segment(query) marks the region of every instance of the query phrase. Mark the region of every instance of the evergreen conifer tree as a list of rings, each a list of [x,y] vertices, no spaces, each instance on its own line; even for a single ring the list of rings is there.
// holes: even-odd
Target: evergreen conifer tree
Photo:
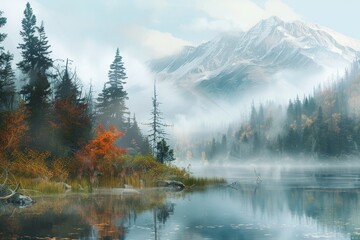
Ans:
[[[18,48],[21,49],[21,55],[24,59],[17,64],[20,69],[24,74],[28,74],[32,70],[34,69],[37,64],[36,51],[38,45],[39,39],[36,35],[36,17],[33,13],[33,10],[28,2],[24,11],[24,17],[22,21],[22,31],[20,31],[20,34],[23,39],[23,43],[20,43]]]
[[[13,110],[14,108],[15,96],[16,91],[15,84],[15,74],[12,68],[11,63],[13,57],[8,51],[7,53],[2,56],[1,55],[0,74],[0,111],[7,110]]]
[[[8,52],[5,52],[4,48],[1,44],[7,36],[5,33],[0,33],[0,111],[13,110],[13,107],[15,95],[15,74],[12,68],[11,63],[13,59],[13,55]],[[0,28],[6,24],[7,20],[5,17],[2,17],[2,13],[0,10]]]
[[[64,71],[59,73],[60,81],[56,87],[55,92],[54,112],[54,116],[52,120],[53,124],[53,128],[55,135],[53,142],[54,151],[61,155],[71,155],[75,152],[80,149],[81,144],[85,143],[90,138],[91,126],[91,116],[89,115],[88,106],[85,99],[81,97],[81,94],[76,83],[76,75],[75,73],[71,75],[69,69],[67,59]]]
[[[110,66],[110,69],[108,75],[108,81],[106,82],[102,91],[99,95],[97,99],[98,103],[97,107],[97,111],[99,122],[107,126],[112,125],[122,131],[126,130],[126,122],[128,111],[125,102],[128,98],[127,93],[124,89],[124,87],[126,76],[124,64],[122,58],[120,54],[119,49],[117,49],[114,61]]]
[[[165,139],[162,139],[162,140],[158,142],[156,147],[157,149],[156,157],[159,162],[162,163],[169,162],[175,160],[174,155],[173,149],[170,149],[170,147],[167,143]]]
[[[48,75],[47,70],[52,66],[53,62],[49,55],[51,53],[49,50],[50,46],[48,43],[43,24],[39,27],[36,26],[36,18],[29,3],[27,3],[22,22],[22,30],[20,34],[23,39],[23,43],[20,43],[18,47],[21,51],[22,60],[17,64],[19,68],[25,76],[26,83],[23,87],[20,93],[23,95],[27,107],[29,111],[29,129],[32,137],[31,142],[35,147],[42,148],[48,145],[49,116],[50,99],[49,99],[51,92],[50,84],[48,80]]]
[[[68,69],[69,62],[67,58],[65,68],[62,75],[60,72],[60,80],[55,90],[55,99],[58,100],[68,100],[73,102],[77,101],[79,94],[78,86],[77,86],[75,82],[73,82],[73,78],[75,77],[75,73],[72,77],[71,75],[70,77],[69,68]]]
[[[42,21],[40,27],[36,27],[39,37],[38,36],[39,41],[37,42],[36,49],[36,62],[38,70],[39,70],[44,73],[51,67],[53,66],[53,62],[49,55],[51,54],[51,51],[49,51],[50,45],[49,45],[45,31],[44,24]]]

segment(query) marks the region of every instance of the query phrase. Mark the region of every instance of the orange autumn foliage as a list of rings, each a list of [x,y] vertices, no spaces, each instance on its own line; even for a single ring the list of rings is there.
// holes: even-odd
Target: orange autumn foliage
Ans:
[[[125,154],[126,150],[115,145],[116,140],[125,134],[112,126],[109,127],[109,130],[107,130],[101,126],[98,126],[96,130],[96,138],[92,140],[82,149],[75,155],[80,161],[82,165],[82,173],[85,171],[90,176],[94,175],[95,171],[102,172],[107,172],[111,171],[111,164],[116,161],[120,155]]]
[[[10,150],[12,151],[16,149],[24,138],[25,134],[28,129],[28,125],[27,124],[26,119],[28,115],[28,111],[26,110],[25,106],[21,105],[16,111],[2,113],[0,124],[0,153],[4,153],[6,151]]]

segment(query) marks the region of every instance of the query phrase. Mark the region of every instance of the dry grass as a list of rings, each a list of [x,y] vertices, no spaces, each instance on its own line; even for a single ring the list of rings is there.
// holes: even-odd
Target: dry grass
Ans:
[[[72,191],[79,192],[91,192],[93,188],[101,187],[114,188],[124,187],[130,185],[135,188],[155,187],[158,180],[175,180],[183,182],[187,187],[203,187],[208,185],[223,184],[226,180],[219,178],[197,178],[193,177],[184,169],[159,163],[151,155],[143,156],[134,156],[122,155],[118,160],[111,172],[107,172],[93,179],[92,183],[86,174],[80,178],[77,176],[70,177],[71,167],[71,163],[76,161],[73,159],[60,159],[52,160],[50,164],[48,163],[49,153],[45,152],[38,152],[31,150],[26,150],[22,152],[14,152],[12,161],[7,162],[7,167],[11,173],[12,185],[16,185],[16,183],[20,183],[23,191],[31,191],[30,195],[37,194],[53,194],[65,192],[64,181],[72,187]]]
[[[34,195],[51,194],[64,193],[65,189],[63,183],[50,181],[47,181],[43,179],[37,178],[31,178],[17,177],[16,180],[20,185],[21,187],[20,192],[24,193],[28,195]]]
[[[191,187],[200,188],[211,185],[219,185],[227,183],[225,182],[227,181],[223,178],[202,178],[190,177],[186,179],[185,178],[183,182],[186,186]]]

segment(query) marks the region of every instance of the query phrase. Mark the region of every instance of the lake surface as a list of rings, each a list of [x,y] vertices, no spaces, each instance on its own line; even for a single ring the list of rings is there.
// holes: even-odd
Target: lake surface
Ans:
[[[306,239],[332,239],[336,240],[349,239],[360,239],[360,168],[288,168],[272,167],[264,168],[251,166],[246,168],[234,167],[212,167],[192,169],[197,175],[227,175],[229,185],[211,187],[202,191],[171,193],[152,189],[130,194],[121,194],[105,190],[97,194],[88,195],[74,194],[40,197],[36,198],[37,203],[29,207],[21,209],[9,206],[0,205],[0,239],[47,239],[51,238],[62,239],[242,239],[246,240],[263,239],[283,240]],[[261,181],[256,181],[257,175],[261,175]]]

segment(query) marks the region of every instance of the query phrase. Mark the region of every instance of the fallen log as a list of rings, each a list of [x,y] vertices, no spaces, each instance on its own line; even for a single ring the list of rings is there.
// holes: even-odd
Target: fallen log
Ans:
[[[11,198],[16,195],[17,192],[20,186],[20,184],[17,184],[16,188],[14,189],[16,190],[12,190],[5,186],[6,185],[1,185],[0,188],[1,189],[0,194],[0,200],[7,200]]]
[[[26,207],[36,202],[30,197],[19,193],[18,194],[19,187],[20,189],[20,184],[17,184],[16,188],[13,190],[8,187],[9,186],[4,185],[0,185],[0,203],[3,202],[7,204],[11,204],[13,205],[21,208]]]
[[[8,171],[6,168],[2,176],[6,176],[3,178],[5,178],[2,184],[0,184],[0,203],[5,203],[12,204],[18,207],[25,207],[30,205],[34,203],[35,201],[31,198],[28,196],[17,193],[20,187],[20,186],[19,182],[16,186],[15,189],[11,189],[7,183],[8,179]]]
[[[31,205],[35,203],[35,202],[31,197],[24,195],[16,193],[13,197],[12,197],[7,200],[7,203],[14,205],[18,207],[23,208]]]

